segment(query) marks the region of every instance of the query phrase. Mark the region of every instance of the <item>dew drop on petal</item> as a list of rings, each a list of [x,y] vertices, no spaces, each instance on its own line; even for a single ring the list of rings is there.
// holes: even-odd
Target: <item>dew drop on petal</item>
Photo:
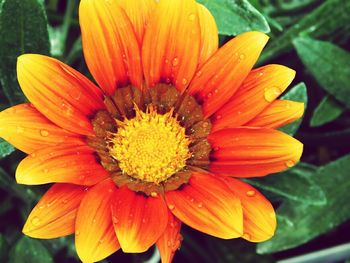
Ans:
[[[203,207],[203,203],[201,202],[200,201],[197,205],[198,208],[202,208]]]
[[[292,160],[290,160],[286,162],[285,165],[290,168],[291,166],[292,168],[295,164],[296,163]]]
[[[179,59],[176,57],[175,57],[172,62],[172,64],[175,68],[179,63]]]
[[[156,192],[151,192],[151,196],[154,197],[158,197],[158,193]]]
[[[187,79],[185,78],[182,79],[182,84],[185,85],[188,83]]]
[[[32,218],[31,223],[35,226],[39,226],[41,222],[41,220],[37,217],[36,216]]]
[[[16,132],[19,134],[24,132],[24,128],[20,126],[17,126],[16,128]]]
[[[80,235],[80,231],[78,229],[75,233],[76,236],[79,236]]]
[[[267,102],[271,102],[279,96],[282,92],[278,87],[274,86],[273,87],[267,88],[266,88],[264,93],[264,97]]]
[[[222,117],[222,115],[217,115],[216,118],[216,120],[220,120]]]
[[[189,15],[188,18],[190,21],[194,21],[196,17],[196,15],[192,13],[192,14]]]
[[[253,190],[249,190],[251,191],[247,191],[246,194],[248,197],[253,197],[255,195],[255,191]]]
[[[240,54],[239,57],[239,59],[243,60],[245,57],[245,55],[244,54]]]
[[[120,221],[116,218],[118,217],[113,216],[112,219],[113,223],[116,224]]]
[[[176,207],[172,204],[169,204],[168,207],[171,211],[172,210]]]
[[[40,130],[40,132],[41,136],[46,137],[50,134],[49,133],[47,130]]]
[[[252,238],[251,237],[248,233],[244,233],[243,235],[243,239],[244,238],[248,240]]]

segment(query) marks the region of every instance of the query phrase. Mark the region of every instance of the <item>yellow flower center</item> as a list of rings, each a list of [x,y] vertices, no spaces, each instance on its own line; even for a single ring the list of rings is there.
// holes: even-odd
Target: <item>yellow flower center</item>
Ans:
[[[186,161],[190,156],[189,145],[191,140],[185,135],[185,130],[173,116],[173,110],[162,115],[157,113],[151,106],[145,113],[136,108],[136,116],[132,119],[127,119],[122,122],[117,120],[118,130],[111,138],[112,145],[109,150],[112,157],[119,161],[119,166],[123,172],[134,178],[149,182],[153,182],[157,184],[164,181],[186,166]]]

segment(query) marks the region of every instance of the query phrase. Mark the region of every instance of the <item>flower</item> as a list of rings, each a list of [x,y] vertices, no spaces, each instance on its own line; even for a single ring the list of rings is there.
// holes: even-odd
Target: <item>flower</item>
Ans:
[[[296,72],[282,65],[269,65],[251,70],[268,39],[264,33],[250,32],[239,35],[218,49],[218,34],[214,19],[207,9],[193,0],[128,1],[108,0],[82,0],[79,9],[84,55],[89,69],[99,87],[72,68],[55,59],[40,55],[28,54],[19,57],[17,65],[18,81],[30,103],[15,106],[0,112],[0,136],[29,155],[19,164],[16,173],[17,183],[35,185],[54,183],[32,211],[23,229],[26,235],[37,238],[55,238],[75,233],[75,244],[80,260],[89,262],[102,260],[120,248],[125,252],[140,253],[157,244],[163,262],[170,262],[181,241],[181,222],[207,234],[226,239],[241,237],[252,242],[267,241],[274,233],[276,221],[273,207],[258,191],[246,183],[234,178],[256,177],[278,172],[293,166],[298,162],[302,152],[302,143],[276,129],[301,117],[304,107],[302,103],[275,99],[289,86]]]

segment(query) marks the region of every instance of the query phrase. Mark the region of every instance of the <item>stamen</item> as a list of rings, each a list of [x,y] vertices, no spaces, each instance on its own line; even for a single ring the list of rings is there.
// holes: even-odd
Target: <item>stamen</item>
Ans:
[[[173,116],[173,108],[168,112],[164,114],[158,114],[156,109],[152,105],[147,108],[146,112],[140,111],[135,104],[136,117],[129,119],[122,121],[116,120],[118,131],[110,136],[110,146],[109,151],[112,157],[118,160],[119,166],[123,173],[125,173],[134,178],[158,184],[166,180],[174,174],[186,166],[186,160],[191,157],[188,145],[192,142],[185,133],[185,128],[181,126],[177,120],[177,116]]]

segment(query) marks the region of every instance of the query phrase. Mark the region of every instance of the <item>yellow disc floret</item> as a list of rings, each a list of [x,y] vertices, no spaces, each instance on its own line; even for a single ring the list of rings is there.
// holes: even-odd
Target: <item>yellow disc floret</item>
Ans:
[[[173,111],[163,114],[159,114],[150,106],[145,113],[136,108],[136,116],[132,119],[127,119],[123,122],[117,121],[118,129],[117,133],[111,135],[111,146],[109,150],[111,155],[114,158],[119,161],[119,166],[123,172],[134,178],[149,182],[153,182],[157,184],[167,179],[186,166],[186,161],[190,156],[190,152],[188,146],[191,140],[185,135],[185,130],[173,116]]]

